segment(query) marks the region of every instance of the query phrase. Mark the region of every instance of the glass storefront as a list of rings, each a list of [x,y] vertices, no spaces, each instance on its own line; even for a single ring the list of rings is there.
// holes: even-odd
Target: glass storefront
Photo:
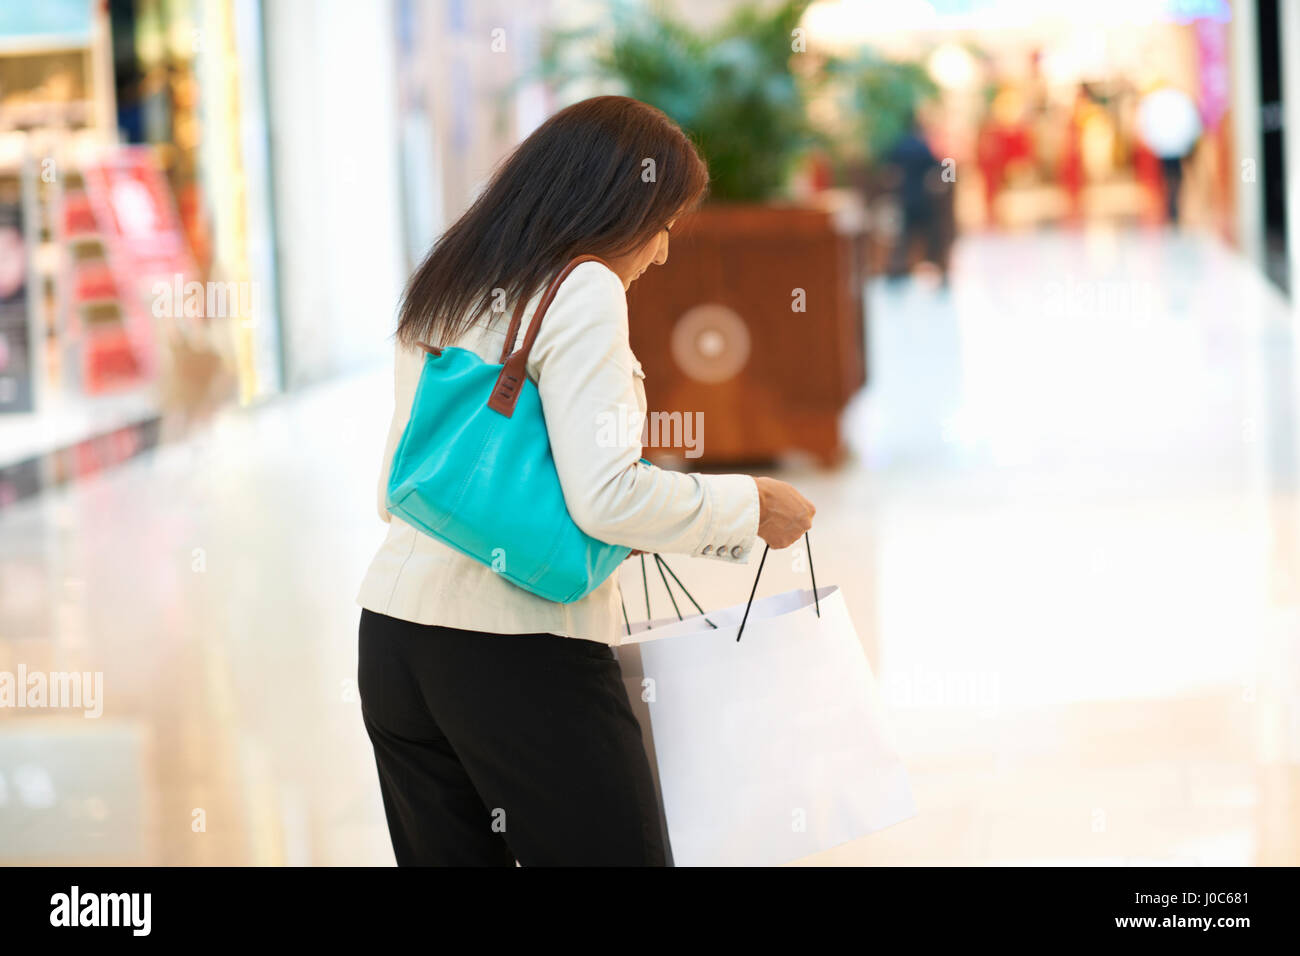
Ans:
[[[112,462],[149,445],[162,430],[186,428],[230,401],[252,402],[281,390],[281,364],[260,0],[111,0],[60,0],[38,5],[8,5],[0,18],[0,240],[8,251],[0,281],[0,502]]]

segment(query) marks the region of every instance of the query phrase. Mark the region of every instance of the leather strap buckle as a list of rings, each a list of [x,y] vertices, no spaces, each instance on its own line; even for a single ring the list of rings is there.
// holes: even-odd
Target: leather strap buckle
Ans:
[[[521,301],[513,314],[503,350],[503,365],[492,394],[487,403],[488,407],[507,417],[512,417],[526,372],[526,363],[540,329],[541,322],[557,293],[560,285],[573,269],[586,261],[596,261],[609,266],[600,256],[584,255],[571,260],[552,281],[546,289],[530,322],[523,343],[519,349],[506,356],[505,351],[512,347],[522,315],[525,303]]]

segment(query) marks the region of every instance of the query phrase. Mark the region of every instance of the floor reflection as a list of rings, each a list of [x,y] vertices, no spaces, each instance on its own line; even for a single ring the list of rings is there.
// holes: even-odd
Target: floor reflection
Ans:
[[[916,819],[805,863],[1300,863],[1300,577],[1292,334],[1287,304],[1215,239],[1153,231],[968,237],[958,246],[951,292],[911,283],[870,288],[872,385],[846,416],[857,460],[840,472],[784,470],[818,505],[818,580],[841,585],[881,682],[922,810]],[[392,396],[381,372],[317,387],[248,413],[228,412],[206,435],[0,513],[0,671],[85,671],[103,674],[103,716],[0,708],[0,861],[198,864],[383,864],[392,860],[355,689],[355,587],[382,530],[373,514],[374,481]],[[704,605],[743,601],[752,571],[678,559],[673,566]],[[803,587],[801,565],[769,559],[764,588]]]

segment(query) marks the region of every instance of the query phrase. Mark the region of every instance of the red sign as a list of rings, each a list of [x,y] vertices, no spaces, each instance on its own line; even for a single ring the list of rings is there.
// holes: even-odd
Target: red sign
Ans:
[[[160,332],[151,305],[155,283],[164,282],[170,287],[178,274],[188,280],[197,276],[168,183],[150,147],[120,147],[83,169],[87,199],[97,232],[104,243],[111,278],[123,319],[121,326],[89,331],[85,341],[87,385],[130,377],[133,364],[140,378],[151,379],[157,374]]]

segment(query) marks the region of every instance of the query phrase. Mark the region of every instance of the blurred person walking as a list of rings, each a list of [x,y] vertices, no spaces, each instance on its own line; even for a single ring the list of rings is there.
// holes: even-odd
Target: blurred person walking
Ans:
[[[1006,183],[1008,170],[1018,164],[1032,161],[1034,153],[1033,136],[1025,121],[1023,97],[1014,88],[1007,86],[1001,88],[994,98],[978,129],[976,148],[976,162],[981,172],[984,190],[985,221],[988,226],[1001,225],[998,200]]]
[[[892,250],[887,274],[891,278],[901,278],[907,275],[912,248],[918,240],[923,240],[927,260],[939,270],[942,283],[946,286],[948,279],[947,250],[943,230],[943,217],[940,199],[946,191],[941,165],[925,138],[915,114],[908,116],[905,133],[886,155],[886,163],[897,171],[901,224],[900,232]]]
[[[1137,122],[1138,134],[1144,144],[1159,160],[1163,174],[1165,212],[1169,222],[1177,226],[1181,218],[1180,196],[1184,175],[1185,163],[1201,135],[1202,127],[1199,111],[1191,98],[1181,90],[1171,87],[1160,87],[1144,96],[1138,107]]]
[[[397,330],[395,404],[380,475],[379,514],[390,528],[360,587],[359,686],[365,726],[372,741],[392,844],[399,865],[664,865],[666,857],[650,767],[612,648],[625,628],[618,578],[613,574],[578,602],[546,601],[389,513],[385,493],[394,452],[408,422],[427,344],[455,345],[491,362],[516,346],[505,341],[513,304],[528,303],[518,332],[526,330],[546,286],[577,255],[598,256],[573,268],[558,289],[530,351],[525,374],[537,384],[554,461],[570,516],[592,538],[646,552],[681,553],[733,563],[746,563],[758,537],[776,549],[792,545],[810,527],[815,508],[790,485],[770,478],[666,472],[640,460],[642,447],[600,441],[600,421],[646,407],[641,366],[629,346],[626,290],[648,267],[666,262],[671,228],[706,193],[708,170],[682,131],[660,111],[626,97],[596,97],[556,113],[514,151],[473,206],[441,237],[407,283]]]

